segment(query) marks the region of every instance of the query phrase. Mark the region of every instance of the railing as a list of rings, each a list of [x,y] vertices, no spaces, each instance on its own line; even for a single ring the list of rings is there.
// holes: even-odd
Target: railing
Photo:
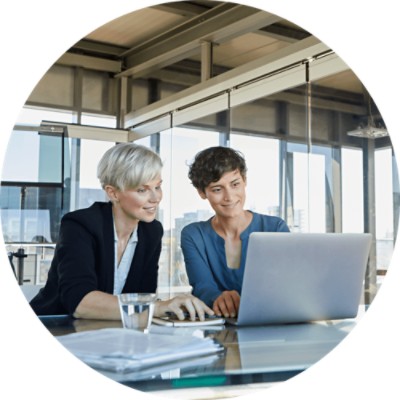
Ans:
[[[54,255],[55,243],[6,243],[6,247],[11,267],[20,286],[27,283],[36,285],[45,283],[47,279],[47,273]]]

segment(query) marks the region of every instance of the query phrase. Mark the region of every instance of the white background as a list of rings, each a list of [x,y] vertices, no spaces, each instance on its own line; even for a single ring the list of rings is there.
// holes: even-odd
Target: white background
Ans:
[[[0,74],[0,162],[3,158],[7,141],[19,112],[35,85],[46,71],[69,47],[96,28],[113,19],[138,8],[138,2],[132,1],[71,0],[67,1],[25,0],[3,1],[0,6],[1,57]],[[396,2],[392,0],[369,1],[278,0],[243,0],[239,3],[257,7],[281,16],[303,27],[333,49],[359,77],[376,102],[389,130],[396,153],[399,148],[399,126],[398,95],[400,91],[397,58],[399,34]],[[89,398],[103,399],[128,398],[149,398],[149,395],[128,388],[106,379],[79,362],[56,342],[35,317],[21,294],[9,267],[4,249],[1,245],[0,292],[1,330],[0,335],[0,398],[76,399]],[[400,357],[400,334],[397,320],[399,313],[400,283],[397,245],[387,277],[371,308],[356,329],[330,354],[306,372],[262,394],[256,398],[285,399],[295,396],[301,399],[364,398],[400,399],[398,364]],[[159,3],[141,0],[141,8]]]

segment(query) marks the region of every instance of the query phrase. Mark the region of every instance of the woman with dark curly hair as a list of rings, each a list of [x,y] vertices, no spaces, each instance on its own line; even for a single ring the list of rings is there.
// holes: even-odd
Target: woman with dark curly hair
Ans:
[[[193,288],[193,294],[199,298],[212,308],[216,315],[227,317],[236,317],[240,306],[240,299],[249,235],[253,232],[289,232],[287,225],[281,218],[257,213],[244,209],[246,197],[246,177],[247,169],[245,160],[241,152],[225,147],[218,146],[206,149],[198,153],[190,166],[188,176],[202,199],[207,199],[216,214],[208,220],[190,224],[182,230],[181,239],[181,245],[189,281]]]

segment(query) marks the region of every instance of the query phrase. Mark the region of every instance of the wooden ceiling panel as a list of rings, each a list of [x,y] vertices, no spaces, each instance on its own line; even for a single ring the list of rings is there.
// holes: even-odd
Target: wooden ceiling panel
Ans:
[[[149,8],[144,8],[120,17],[100,27],[94,31],[85,38],[90,40],[129,48],[138,46],[151,39],[178,25],[188,19],[182,16],[157,9]]]

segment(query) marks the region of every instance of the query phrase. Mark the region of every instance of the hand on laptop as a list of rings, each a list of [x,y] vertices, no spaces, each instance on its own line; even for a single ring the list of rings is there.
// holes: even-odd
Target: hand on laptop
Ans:
[[[231,291],[226,291],[222,292],[220,296],[214,301],[213,306],[213,310],[217,316],[222,316],[226,318],[237,318],[240,302],[240,296],[237,291],[233,290]]]
[[[160,301],[156,302],[154,314],[157,317],[166,315],[172,312],[177,316],[179,320],[184,320],[187,314],[189,314],[189,318],[194,321],[197,315],[201,321],[205,321],[205,313],[211,316],[214,315],[213,310],[208,307],[205,303],[196,297],[190,294],[183,294],[175,297],[169,300],[165,301]]]

